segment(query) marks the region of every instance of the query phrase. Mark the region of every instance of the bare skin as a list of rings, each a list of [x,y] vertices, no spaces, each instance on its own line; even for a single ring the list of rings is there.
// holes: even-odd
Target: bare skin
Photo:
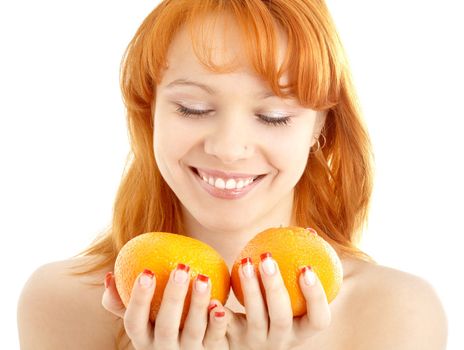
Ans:
[[[126,309],[116,307],[115,288],[111,295],[102,282],[112,265],[86,277],[71,277],[65,274],[67,268],[86,259],[81,258],[46,264],[33,274],[24,289],[19,302],[18,319],[22,350],[35,349],[115,349],[114,342],[123,316],[127,332],[138,349],[214,349],[229,350],[256,349],[399,350],[438,350],[446,348],[446,319],[440,303],[432,287],[420,278],[392,269],[350,258],[342,259],[344,278],[341,291],[329,306],[319,283],[303,290],[310,312],[305,319],[292,318],[288,297],[282,283],[278,286],[278,274],[270,275],[263,280],[266,289],[267,305],[263,305],[263,298],[255,280],[249,280],[249,302],[252,312],[240,305],[232,293],[225,306],[217,307],[227,312],[223,325],[199,320],[208,325],[207,336],[211,323],[215,336],[223,332],[217,339],[226,343],[216,347],[204,346],[194,347],[177,345],[176,303],[171,300],[169,312],[157,316],[154,330],[148,323],[147,307],[156,284],[135,295],[143,298],[132,299]],[[269,95],[269,89],[246,61],[238,32],[215,30],[216,48],[224,46],[228,50],[216,50],[218,62],[239,60],[241,68],[229,74],[214,74],[205,70],[195,57],[185,27],[172,41],[167,59],[168,64],[157,90],[154,118],[154,153],[158,167],[164,179],[180,200],[186,230],[193,237],[211,245],[223,256],[230,268],[241,248],[250,238],[250,232],[259,232],[267,228],[290,224],[294,197],[294,188],[306,166],[310,150],[318,138],[325,121],[326,113],[299,106],[294,99],[286,100]],[[192,168],[242,174],[246,177],[265,176],[250,195],[234,202],[221,200],[209,195],[198,183],[205,180],[193,174]],[[152,345],[151,340],[160,341],[159,327],[163,322],[176,332],[170,332],[171,346]],[[274,337],[257,347],[254,337],[262,337],[269,332]],[[281,60],[287,49],[286,38],[281,34],[279,55]],[[287,115],[291,123],[284,127],[275,121],[282,120],[282,115]],[[207,308],[209,300],[202,297],[203,312]],[[191,118],[192,110],[204,118]],[[85,282],[95,282],[98,287],[89,287]],[[172,288],[172,296],[181,291]],[[246,319],[240,318],[237,313],[246,314]],[[224,21],[225,28],[235,28]],[[283,75],[283,83],[289,78]],[[282,343],[285,334],[287,342]]]
[[[432,287],[425,281],[415,276],[393,269],[349,258],[342,260],[344,271],[344,280],[340,293],[330,305],[331,324],[312,338],[310,345],[306,344],[302,349],[325,349],[329,350],[346,349],[360,350],[369,349],[446,349],[446,318],[441,305]],[[77,258],[48,264],[38,269],[30,278],[24,289],[19,302],[18,315],[18,323],[22,349],[113,349],[120,319],[103,308],[101,303],[104,287],[103,282],[105,274],[112,268],[99,271],[90,276],[80,277],[69,277],[63,272],[69,267],[88,258]],[[245,312],[232,293],[225,306],[234,312]],[[88,287],[87,282],[101,283],[99,287]]]

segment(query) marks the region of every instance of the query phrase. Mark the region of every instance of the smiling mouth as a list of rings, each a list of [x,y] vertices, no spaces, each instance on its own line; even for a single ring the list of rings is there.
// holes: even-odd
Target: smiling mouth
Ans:
[[[266,174],[259,175],[254,177],[252,177],[245,179],[225,179],[217,177],[211,176],[202,176],[195,167],[190,167],[190,170],[204,182],[209,185],[215,188],[226,191],[236,191],[241,190],[262,179]]]

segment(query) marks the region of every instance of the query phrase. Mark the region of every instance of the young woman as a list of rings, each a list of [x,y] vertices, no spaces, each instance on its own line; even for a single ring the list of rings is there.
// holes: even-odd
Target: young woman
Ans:
[[[162,2],[143,22],[129,46],[122,64],[121,81],[132,145],[131,157],[116,199],[112,226],[83,253],[69,260],[50,263],[36,270],[25,286],[19,302],[18,321],[22,349],[113,349],[120,348],[151,349],[362,349],[429,350],[446,349],[446,317],[433,288],[421,278],[377,264],[356,247],[367,218],[373,180],[371,143],[361,116],[344,52],[328,10],[322,0],[201,0],[168,0]],[[230,268],[244,245],[261,230],[282,225],[312,227],[335,248],[343,263],[344,279],[340,293],[329,306],[318,279],[307,285],[300,277],[300,287],[307,300],[308,314],[293,319],[287,293],[273,259],[265,262],[275,269],[268,273],[261,267],[266,299],[260,292],[256,276],[241,277],[247,306],[240,306],[232,292],[225,306],[210,298],[211,283],[203,290],[194,288],[188,316],[184,328],[179,331],[179,320],[188,286],[183,270],[174,270],[165,291],[160,311],[154,324],[148,321],[149,305],[156,286],[156,276],[143,273],[135,284],[129,305],[125,308],[119,298],[111,272],[118,252],[125,243],[138,234],[154,231],[174,232],[196,238],[215,248],[224,258]]]

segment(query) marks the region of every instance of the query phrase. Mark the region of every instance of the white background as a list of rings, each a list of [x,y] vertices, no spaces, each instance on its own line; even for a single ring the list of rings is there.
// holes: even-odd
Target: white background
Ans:
[[[69,257],[87,245],[110,221],[112,205],[129,147],[124,114],[118,83],[118,70],[123,51],[140,23],[157,1],[80,1],[24,0],[4,2],[0,5],[0,143],[1,160],[0,181],[0,227],[2,250],[0,255],[2,343],[9,349],[19,348],[16,327],[16,304],[21,289],[30,274],[41,264]],[[463,324],[462,252],[459,243],[464,231],[462,224],[464,188],[462,167],[464,146],[462,134],[463,118],[463,22],[458,0],[423,1],[329,0],[329,4],[348,54],[376,155],[376,180],[369,226],[362,247],[381,263],[425,278],[435,287],[446,309],[449,321],[449,349],[464,349],[458,326]]]

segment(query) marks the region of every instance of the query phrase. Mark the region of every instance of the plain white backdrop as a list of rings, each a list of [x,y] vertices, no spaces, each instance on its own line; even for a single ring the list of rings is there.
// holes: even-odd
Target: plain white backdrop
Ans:
[[[129,147],[125,118],[118,82],[119,64],[124,50],[142,20],[157,5],[158,1],[82,1],[24,0],[0,4],[0,222],[1,244],[0,265],[2,309],[0,319],[5,349],[18,349],[16,318],[16,305],[22,287],[31,273],[39,266],[47,262],[69,258],[87,245],[110,221],[113,202]],[[376,155],[376,179],[369,225],[361,246],[380,263],[420,276],[433,284],[445,307],[449,322],[449,349],[464,349],[464,344],[459,329],[464,321],[461,245],[464,189],[463,152],[463,102],[464,60],[462,35],[464,27],[458,1],[377,0],[328,0],[329,5],[346,49]]]

